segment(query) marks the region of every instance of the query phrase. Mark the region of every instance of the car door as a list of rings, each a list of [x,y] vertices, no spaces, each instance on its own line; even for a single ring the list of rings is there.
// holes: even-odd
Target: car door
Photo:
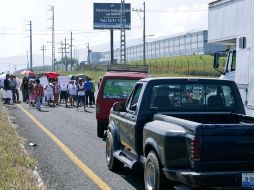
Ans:
[[[121,127],[120,134],[121,143],[125,146],[126,150],[129,151],[133,152],[135,148],[135,142],[136,144],[135,135],[135,128],[137,119],[138,107],[138,103],[140,96],[140,95],[142,88],[142,84],[137,84],[134,89],[132,93],[132,95],[127,102],[126,106],[126,110],[128,110],[121,116],[125,119],[124,123],[121,123]]]

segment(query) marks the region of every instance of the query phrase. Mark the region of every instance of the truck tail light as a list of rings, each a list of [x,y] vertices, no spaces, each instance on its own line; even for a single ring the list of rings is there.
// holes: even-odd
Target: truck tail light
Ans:
[[[100,105],[98,104],[96,104],[96,114],[100,114]]]
[[[201,152],[202,142],[201,138],[195,137],[191,139],[191,159],[194,161],[200,161],[201,159]]]

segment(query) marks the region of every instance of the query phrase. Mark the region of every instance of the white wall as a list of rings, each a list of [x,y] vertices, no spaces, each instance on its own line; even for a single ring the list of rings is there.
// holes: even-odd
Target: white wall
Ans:
[[[209,30],[208,37],[209,43],[212,43],[225,40],[231,39],[235,39],[238,35],[243,35],[250,32],[250,25],[251,21],[250,19],[250,15],[254,10],[251,9],[251,6],[252,0],[233,0],[220,4],[219,4],[215,6],[209,7],[208,20],[208,32]]]

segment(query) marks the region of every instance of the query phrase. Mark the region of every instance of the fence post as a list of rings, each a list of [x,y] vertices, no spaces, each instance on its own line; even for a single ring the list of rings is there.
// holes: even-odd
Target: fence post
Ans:
[[[196,71],[197,69],[197,61],[195,59],[196,67]]]
[[[161,66],[161,73],[163,73],[163,71],[164,63],[162,59]]]
[[[190,75],[189,66],[189,59],[187,63],[188,65],[188,75]]]
[[[169,73],[169,59],[167,62],[168,66],[167,73]]]
[[[151,62],[149,62],[150,74],[152,71]]]
[[[157,66],[157,61],[155,61],[156,65],[156,74],[158,70],[157,71],[158,64]]]
[[[175,74],[176,72],[176,61],[175,59],[174,71]]]
[[[204,73],[206,70],[205,63],[206,63],[204,59],[203,63],[204,61]]]

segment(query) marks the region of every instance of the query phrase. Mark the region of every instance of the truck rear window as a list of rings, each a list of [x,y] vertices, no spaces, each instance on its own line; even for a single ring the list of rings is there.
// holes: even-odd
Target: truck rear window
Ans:
[[[127,99],[129,95],[134,87],[137,81],[137,79],[128,80],[124,79],[107,79],[103,90],[103,98],[112,99]]]
[[[224,85],[202,84],[193,84],[187,83],[189,84],[178,84],[158,85],[153,87],[151,96],[150,101],[150,108],[155,109],[161,111],[169,111],[174,110],[185,111],[199,111],[203,110],[212,111],[230,111],[234,109],[235,103],[235,98],[233,94],[231,86]]]

